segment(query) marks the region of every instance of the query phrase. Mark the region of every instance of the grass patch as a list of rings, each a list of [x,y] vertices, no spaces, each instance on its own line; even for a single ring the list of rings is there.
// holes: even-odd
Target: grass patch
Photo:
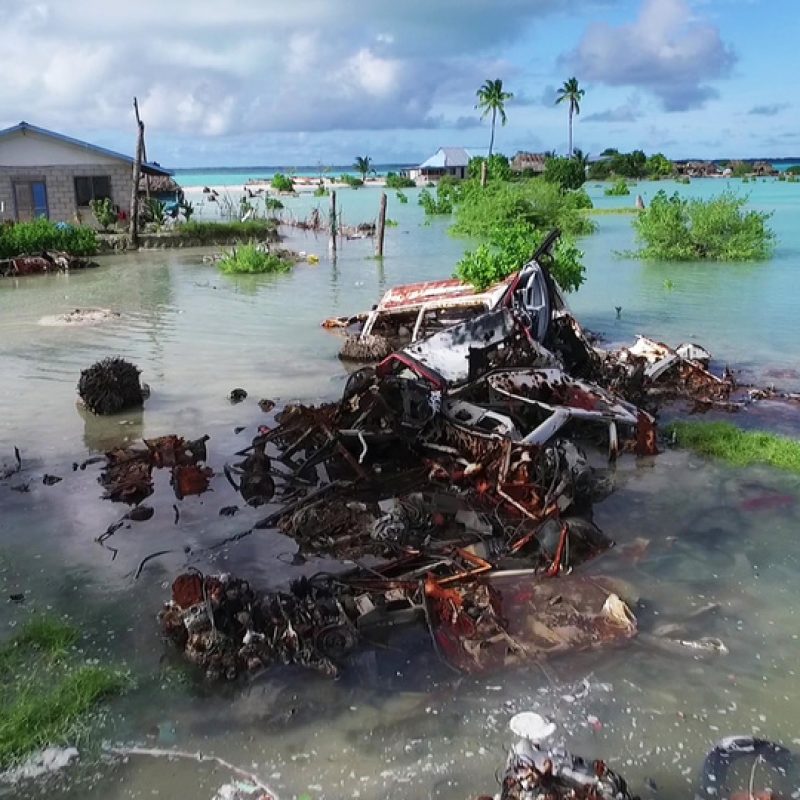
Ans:
[[[273,253],[268,252],[251,243],[231,250],[219,263],[221,271],[228,274],[261,274],[291,271],[292,266],[291,262]]]
[[[28,622],[16,636],[0,647],[0,769],[7,768],[33,752],[48,745],[65,742],[77,729],[88,713],[104,698],[122,692],[132,684],[127,673],[105,666],[91,665],[81,661],[81,654],[73,648],[80,637],[76,629],[59,620],[48,617],[38,617]]]
[[[770,433],[759,431],[745,431],[728,422],[676,421],[667,426],[667,432],[673,434],[678,445],[689,448],[698,453],[720,459],[737,466],[763,464],[800,475],[800,441]]]
[[[596,208],[588,209],[586,213],[593,216],[618,215],[630,215],[638,213],[641,210],[633,206],[629,207],[613,208]]]
[[[277,223],[270,219],[254,219],[249,221],[211,222],[190,220],[174,229],[174,235],[204,244],[213,244],[243,242],[248,242],[252,240],[267,241],[278,241]]]

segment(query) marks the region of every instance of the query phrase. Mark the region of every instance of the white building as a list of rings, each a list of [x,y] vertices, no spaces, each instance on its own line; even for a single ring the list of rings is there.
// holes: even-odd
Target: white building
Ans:
[[[90,223],[92,216],[89,207],[90,200],[109,198],[120,213],[129,214],[133,175],[133,158],[51,131],[22,122],[17,125],[0,131],[0,222],[10,220],[20,221],[43,217],[56,221],[73,222],[77,218]],[[142,174],[167,176],[172,173],[156,164],[142,164]]]
[[[469,161],[473,158],[486,156],[487,150],[459,147],[440,147],[432,156],[415,168],[408,170],[408,176],[418,182],[436,181],[444,176],[450,176],[459,179],[467,178]]]

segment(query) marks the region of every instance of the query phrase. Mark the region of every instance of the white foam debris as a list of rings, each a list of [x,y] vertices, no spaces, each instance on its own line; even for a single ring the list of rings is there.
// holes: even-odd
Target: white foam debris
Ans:
[[[120,314],[110,309],[100,308],[95,308],[91,309],[78,309],[64,314],[43,316],[39,321],[39,325],[52,327],[59,326],[77,326],[92,325],[119,318]]]
[[[23,780],[35,779],[47,774],[63,769],[79,758],[79,753],[76,747],[49,747],[32,755],[23,763],[0,774],[0,780],[13,784]]]

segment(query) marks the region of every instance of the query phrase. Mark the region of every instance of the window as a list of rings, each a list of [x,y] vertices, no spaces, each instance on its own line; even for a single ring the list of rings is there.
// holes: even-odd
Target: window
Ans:
[[[75,176],[75,188],[77,207],[84,207],[89,206],[92,200],[111,199],[111,180],[109,176]]]
[[[13,190],[16,213],[16,220],[21,221],[27,221],[41,217],[48,218],[48,210],[46,184],[44,180],[28,180],[24,181],[13,181]]]

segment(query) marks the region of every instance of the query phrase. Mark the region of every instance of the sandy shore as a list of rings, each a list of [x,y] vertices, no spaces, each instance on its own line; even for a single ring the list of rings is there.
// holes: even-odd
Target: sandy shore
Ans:
[[[229,195],[233,199],[237,199],[247,194],[248,190],[253,193],[260,192],[268,192],[274,196],[292,193],[280,193],[272,188],[269,179],[243,184],[234,184],[182,187],[185,194],[189,199],[197,198],[206,193],[203,189],[209,189],[220,195]],[[293,179],[295,193],[311,193],[319,187],[319,179],[312,177],[299,177]],[[369,178],[362,188],[385,188],[385,178]],[[330,181],[326,178],[324,185],[326,189],[347,189],[352,188],[347,184],[337,181]]]

